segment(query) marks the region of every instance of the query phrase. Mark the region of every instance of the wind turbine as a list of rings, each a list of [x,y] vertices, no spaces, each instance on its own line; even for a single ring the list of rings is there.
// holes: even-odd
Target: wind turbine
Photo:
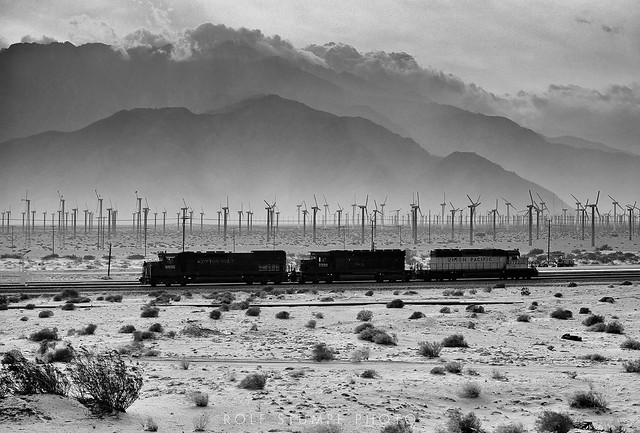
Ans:
[[[360,206],[361,212],[361,219],[362,217],[361,226],[361,244],[364,245],[365,241],[365,217],[368,201],[368,194],[364,205],[358,205],[359,208]]]
[[[226,206],[222,207],[223,219],[223,240],[226,246],[227,238],[227,226],[229,211],[229,205],[228,196],[226,196]]]
[[[308,212],[306,204],[306,201],[303,201],[304,208],[302,212],[303,214],[303,238],[306,238],[306,219]]]
[[[496,217],[498,214],[498,199],[496,199],[496,201],[495,208],[490,211],[491,215],[492,213],[493,233],[493,237],[494,243],[496,240]]]
[[[202,205],[201,204],[200,221],[200,231],[203,232],[204,214],[205,216],[204,210]]]
[[[633,226],[633,215],[634,209],[637,209],[636,205],[637,201],[632,205],[628,204],[626,206],[628,211],[628,215],[629,235],[629,240],[632,240]]]
[[[614,229],[614,231],[617,227],[618,223],[617,213],[616,208],[619,207],[623,213],[624,216],[625,209],[620,206],[619,202],[610,195],[607,196],[612,200],[613,209]]]
[[[355,226],[356,216],[355,218],[356,212],[356,207],[358,206],[356,201],[356,197],[354,193],[354,200],[352,204],[351,203],[352,209],[352,225]]]
[[[450,211],[451,213],[451,240],[455,242],[455,216],[456,212],[460,211],[462,209],[458,208],[454,208],[456,207],[451,203],[453,202],[449,202],[449,203],[451,207]]]
[[[241,203],[241,209],[237,211],[238,213],[238,236],[241,236],[242,234],[242,217],[244,213],[243,208],[243,203]]]
[[[166,215],[167,211],[166,208],[162,208],[164,209],[162,213],[163,213],[163,237],[165,236],[166,222]]]
[[[381,218],[381,225],[384,226],[385,222],[385,216],[384,207],[386,206],[386,202],[388,198],[388,196],[386,196],[384,202],[380,204],[381,210],[380,214]]]
[[[476,208],[481,204],[479,200],[480,200],[480,195],[478,198],[475,203],[472,199],[471,199],[469,195],[467,195],[468,198],[471,203],[472,204],[468,205],[469,210],[470,222],[470,245],[473,245],[474,241],[473,232],[474,219],[475,213]]]
[[[297,221],[298,227],[300,224],[300,218],[301,208],[302,204],[298,204],[296,205],[297,209]]]
[[[576,219],[575,221],[576,225],[579,224],[580,218],[580,213],[582,209],[583,209],[580,201],[572,194],[570,195],[574,198],[576,206]],[[581,239],[584,239],[584,235],[583,238]]]
[[[337,215],[338,233],[340,233],[341,225],[341,218],[343,209],[338,202],[338,208],[336,211]]]
[[[314,200],[315,204],[312,208],[313,212],[313,243],[316,243],[316,215],[320,208],[318,206],[317,200],[315,194],[314,195]]]
[[[577,218],[580,218],[581,226],[581,240],[584,240],[585,228],[585,221],[586,209],[576,197],[571,194],[574,199],[576,200],[577,210],[582,212],[581,213],[581,219],[579,214],[577,214]],[[587,201],[587,206],[588,204],[588,199]]]
[[[443,227],[446,223],[445,213],[446,207],[446,192],[443,192],[443,201],[440,205],[442,209],[441,216],[442,220],[441,224]]]
[[[327,202],[326,198],[323,193],[323,197],[325,204],[323,205],[324,209],[324,214],[323,227],[327,228],[326,227],[327,223],[327,219],[328,215],[329,205]]]
[[[377,216],[380,212],[378,208],[377,202],[374,200],[375,209],[372,213],[371,222],[371,251],[375,251],[375,237],[377,226]]]
[[[597,212],[599,216],[601,214],[600,213],[597,207],[598,202],[600,193],[600,191],[598,191],[596,200],[594,204],[588,204],[588,202],[587,201],[586,207],[590,207],[591,209],[591,246],[594,247],[595,245],[595,212]]]
[[[418,212],[422,214],[420,209],[419,200],[419,193],[415,193],[417,194],[417,204],[414,197],[413,203],[410,204],[411,208],[411,215],[412,235],[414,243],[417,245],[418,241]]]
[[[183,201],[184,207],[181,208],[182,214],[182,252],[186,251],[185,250],[186,227],[186,224],[188,207],[184,198],[183,197]],[[226,240],[226,215],[225,217],[225,242]],[[227,204],[227,210],[228,208],[228,202]]]
[[[531,204],[527,205],[528,223],[528,232],[529,246],[532,246],[532,236],[533,216],[533,209],[537,209],[535,210],[538,211],[538,207],[533,199],[531,191],[529,189],[530,201],[531,199]]]

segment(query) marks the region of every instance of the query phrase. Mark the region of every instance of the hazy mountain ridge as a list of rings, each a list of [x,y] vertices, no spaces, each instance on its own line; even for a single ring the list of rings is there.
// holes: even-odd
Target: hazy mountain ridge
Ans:
[[[140,109],[122,111],[74,132],[50,132],[2,143],[3,150],[12,154],[12,160],[0,162],[0,176],[3,197],[11,194],[15,184],[27,186],[36,201],[44,199],[37,194],[52,196],[58,188],[68,197],[86,197],[87,190],[98,189],[104,197],[129,197],[136,190],[165,207],[180,202],[183,197],[191,203],[205,203],[214,207],[228,195],[234,200],[257,204],[276,195],[282,206],[292,206],[304,199],[310,208],[313,193],[347,205],[355,194],[361,198],[366,194],[376,194],[379,201],[385,194],[409,202],[412,192],[419,190],[425,199],[440,197],[444,190],[449,195],[484,194],[502,184],[507,184],[504,194],[523,195],[531,187],[550,197],[551,193],[474,154],[456,154],[447,158],[431,155],[411,139],[403,138],[363,118],[339,117],[275,95],[268,95],[247,100],[213,114],[196,114],[184,108]],[[46,189],[50,179],[57,179],[53,192]],[[478,173],[469,170],[469,166],[491,168]],[[454,164],[448,163],[453,157],[458,161]]]

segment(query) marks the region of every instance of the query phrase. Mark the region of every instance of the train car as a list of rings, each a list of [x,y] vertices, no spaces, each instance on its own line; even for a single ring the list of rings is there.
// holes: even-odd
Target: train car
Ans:
[[[380,282],[386,279],[390,281],[402,280],[407,281],[412,277],[410,271],[405,271],[405,250],[393,249],[391,250],[335,250],[310,252],[310,259],[301,260],[300,271],[295,275],[299,283],[324,281],[328,283],[341,280],[374,280]]]
[[[521,257],[518,250],[486,249],[436,249],[431,252],[427,265],[416,272],[416,277],[425,281],[438,280],[455,280],[459,278],[488,278],[511,279],[529,279],[538,275],[537,269],[529,264],[527,257]]]
[[[170,253],[162,252],[158,253],[159,261],[144,263],[140,283],[153,285],[162,284],[168,286],[175,284],[186,285],[190,283],[231,282],[243,282],[249,284],[256,282],[263,284],[270,282],[279,284],[287,279],[286,254],[283,250],[267,250],[242,253],[235,253],[219,251]]]

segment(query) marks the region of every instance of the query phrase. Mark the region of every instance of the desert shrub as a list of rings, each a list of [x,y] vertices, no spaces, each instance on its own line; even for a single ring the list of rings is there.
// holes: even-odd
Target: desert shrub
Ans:
[[[451,308],[447,306],[443,306],[440,310],[439,309],[440,313],[447,314],[451,313]]]
[[[480,396],[481,392],[481,387],[479,384],[472,382],[468,382],[463,384],[461,390],[460,395],[465,398],[476,398]]]
[[[446,433],[483,433],[481,426],[481,422],[472,411],[465,415],[460,409],[455,409],[449,413],[449,418],[446,425]]]
[[[601,323],[604,322],[604,316],[600,315],[593,315],[593,314],[588,316],[583,320],[582,324],[586,326],[591,326],[597,323]]]
[[[464,296],[465,292],[463,289],[456,289],[451,292],[452,297],[453,296],[457,296],[460,297],[460,296]]]
[[[589,354],[581,356],[581,358],[586,360],[598,362],[603,362],[608,360],[609,359],[604,356],[596,353],[592,354]]]
[[[78,298],[80,297],[80,293],[78,290],[74,289],[63,289],[58,295],[63,299],[74,298]]]
[[[394,422],[390,422],[385,425],[380,431],[380,433],[412,433],[413,430],[410,424],[404,419],[399,419]]]
[[[251,306],[253,307],[249,307],[245,312],[245,315],[255,317],[259,316],[261,311],[260,307],[256,306]]]
[[[411,320],[423,318],[425,317],[425,314],[421,312],[415,311],[414,311],[409,318],[409,320]]]
[[[312,359],[317,362],[334,360],[335,355],[335,351],[327,346],[325,342],[321,342],[315,344],[312,349]]]
[[[367,290],[369,291],[365,292],[365,296],[373,296],[374,292],[371,290]]]
[[[621,345],[621,348],[625,349],[636,350],[640,350],[640,341],[631,338],[627,338]]]
[[[148,331],[153,332],[161,333],[164,331],[163,326],[159,323],[153,323],[148,329]]]
[[[39,331],[33,332],[35,333],[30,334],[29,339],[30,340],[35,342],[39,342],[45,340],[59,340],[58,334],[57,332],[57,328],[50,329],[48,328],[44,328]]]
[[[460,334],[454,334],[444,338],[442,342],[442,346],[447,347],[461,347],[465,348],[468,347],[468,343],[465,340],[464,336]]]
[[[7,365],[7,370],[10,377],[12,391],[18,394],[29,395],[41,393],[61,395],[64,396],[68,395],[71,384],[66,374],[51,364],[39,364],[24,360]]]
[[[378,375],[378,374],[375,370],[371,369],[367,369],[361,373],[360,377],[370,379],[376,378]]]
[[[288,373],[290,377],[295,378],[300,378],[305,376],[305,374],[306,374],[304,369],[300,368],[301,369],[296,369],[292,370]]]
[[[312,315],[317,319],[322,319],[324,318],[324,314],[321,312],[313,312]]]
[[[545,411],[540,414],[536,420],[536,427],[539,432],[566,433],[573,428],[573,421],[568,414],[551,411]]]
[[[183,328],[180,333],[189,337],[206,337],[217,332],[215,330],[203,327],[195,323],[190,323]]]
[[[154,318],[158,317],[159,313],[159,308],[146,306],[143,309],[140,316],[143,318]]]
[[[559,298],[563,297],[563,294],[559,292],[556,292],[553,296],[557,298]]]
[[[604,332],[606,327],[607,326],[603,323],[597,323],[587,328],[586,330],[590,332]]]
[[[123,325],[119,330],[118,332],[121,333],[132,333],[136,330],[134,326],[132,325]]]
[[[354,330],[354,333],[358,334],[364,330],[367,329],[374,328],[374,325],[370,323],[364,323],[357,325]]]
[[[627,373],[633,372],[640,373],[640,357],[639,359],[626,361],[622,364],[624,369]]]
[[[581,307],[579,310],[579,314],[590,314],[591,312],[591,310],[587,307]]]
[[[209,315],[210,318],[214,320],[219,320],[221,317],[221,311],[217,309],[216,310],[212,310]]]
[[[204,392],[196,391],[198,392],[194,392],[189,395],[190,400],[197,406],[200,407],[205,407],[208,405],[209,401],[209,397],[208,393]]]
[[[430,342],[424,341],[419,343],[418,353],[423,356],[430,358],[434,358],[439,357],[442,349],[442,344],[437,342]]]
[[[356,318],[357,320],[367,322],[371,320],[373,316],[373,312],[369,310],[362,310],[360,311],[359,311]]]
[[[570,407],[575,408],[591,408],[595,409],[599,411],[606,411],[608,408],[608,404],[604,398],[600,393],[590,390],[586,392],[584,391],[578,391],[574,393],[571,397],[569,401]]]
[[[140,367],[126,364],[119,353],[114,351],[96,354],[83,349],[78,355],[70,371],[70,375],[76,387],[77,400],[95,414],[106,414],[114,412],[124,412],[139,396],[140,390],[143,384],[142,371]]]
[[[76,309],[76,308],[75,304],[71,303],[66,303],[61,306],[61,310],[68,311],[72,311]]]
[[[89,324],[84,328],[78,331],[78,335],[92,335],[94,334],[96,329],[97,329],[97,325],[93,324]]]
[[[465,310],[474,313],[485,313],[485,311],[484,307],[480,305],[476,305],[472,304],[472,305],[467,306]]]
[[[320,302],[334,302],[334,298],[329,296],[325,297],[320,298]]]
[[[573,282],[569,282],[567,286],[568,287],[577,287],[577,283]]]
[[[231,309],[230,308],[229,304],[225,303],[221,303],[219,306],[219,310],[222,312],[227,312]]]
[[[613,297],[606,296],[599,299],[599,302],[614,303],[615,301]]]
[[[66,303],[68,304],[75,303],[73,304],[82,303],[87,303],[91,302],[91,301],[89,297],[73,297],[75,298],[70,298],[66,300]]]
[[[504,381],[508,380],[506,376],[499,370],[497,368],[493,368],[492,371],[492,379],[497,380]]]
[[[267,379],[266,375],[256,373],[252,373],[243,378],[243,379],[238,386],[241,388],[251,390],[259,390],[264,389]]]
[[[557,308],[557,309],[552,312],[551,311],[550,317],[557,319],[564,320],[566,320],[572,318],[572,312],[569,310],[561,308]]]
[[[493,288],[490,286],[488,286],[483,288],[483,292],[490,293],[492,292]]]
[[[620,322],[616,321],[608,322],[605,326],[605,331],[606,333],[619,334],[623,334],[624,332],[624,327]]]
[[[191,362],[185,358],[181,358],[179,362],[180,368],[183,370],[188,370],[189,367]]]
[[[315,328],[317,324],[316,320],[312,319],[310,319],[305,325],[306,328],[311,329],[315,329]]]
[[[105,298],[106,301],[110,302],[114,302],[118,303],[122,302],[123,296],[122,294],[118,294],[114,295],[107,295]]]
[[[40,311],[38,315],[38,318],[48,318],[54,316],[53,311],[49,310],[42,310],[44,311]]]
[[[368,348],[364,347],[360,347],[360,348],[355,349],[350,358],[350,362],[358,363],[364,360],[368,360],[370,355],[370,351]]]
[[[8,310],[8,304],[5,302],[0,302],[0,311],[4,311]]]
[[[141,425],[142,425],[143,431],[147,431],[154,432],[158,431],[158,426],[154,419],[150,416],[146,417],[140,421]]]
[[[430,371],[431,374],[438,375],[443,375],[445,374],[445,370],[444,367],[440,366],[434,366]]]
[[[29,303],[25,305],[25,309],[30,310],[36,309],[35,308],[35,304],[31,303]]]
[[[358,337],[360,340],[373,342],[377,344],[386,345],[396,345],[397,341],[395,337],[388,335],[385,331],[378,329],[374,327],[368,327],[359,332]]]
[[[153,332],[149,331],[141,331],[135,330],[137,331],[133,331],[133,341],[138,342],[145,340],[150,340],[155,339],[155,335]]]
[[[520,314],[517,318],[516,320],[519,322],[530,322],[531,316],[528,314]]]
[[[448,372],[456,374],[460,374],[462,371],[462,363],[458,361],[449,361],[444,365],[444,369]]]
[[[197,432],[203,432],[207,430],[207,427],[211,419],[211,415],[208,413],[203,413],[198,416],[197,416],[193,419],[194,431]]]
[[[527,430],[525,428],[522,423],[511,423],[509,424],[505,424],[497,426],[494,430],[494,433],[526,433]]]
[[[394,299],[386,304],[386,308],[403,308],[404,306],[404,302],[400,299]]]
[[[287,311],[281,311],[277,313],[276,313],[275,317],[278,319],[289,319],[290,317],[290,313]]]
[[[528,296],[530,295],[530,291],[527,287],[523,287],[522,289],[521,287],[521,295],[524,296]]]
[[[249,307],[250,306],[249,301],[245,300],[243,301],[230,303],[230,310],[247,310]]]

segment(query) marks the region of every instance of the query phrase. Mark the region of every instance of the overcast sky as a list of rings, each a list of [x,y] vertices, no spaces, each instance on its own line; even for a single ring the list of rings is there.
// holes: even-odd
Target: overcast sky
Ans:
[[[450,1],[374,0],[209,0],[187,1],[159,0],[0,0],[0,44],[4,46],[24,40],[41,40],[43,36],[77,44],[93,41],[111,43],[140,28],[156,31],[179,32],[206,22],[260,30],[268,36],[277,34],[300,48],[312,43],[344,42],[363,52],[372,50],[403,51],[413,55],[420,65],[453,74],[496,94],[545,91],[550,84],[572,84],[599,90],[613,84],[628,85],[639,80],[640,70],[640,4],[637,0],[551,1],[493,1],[471,0]]]

